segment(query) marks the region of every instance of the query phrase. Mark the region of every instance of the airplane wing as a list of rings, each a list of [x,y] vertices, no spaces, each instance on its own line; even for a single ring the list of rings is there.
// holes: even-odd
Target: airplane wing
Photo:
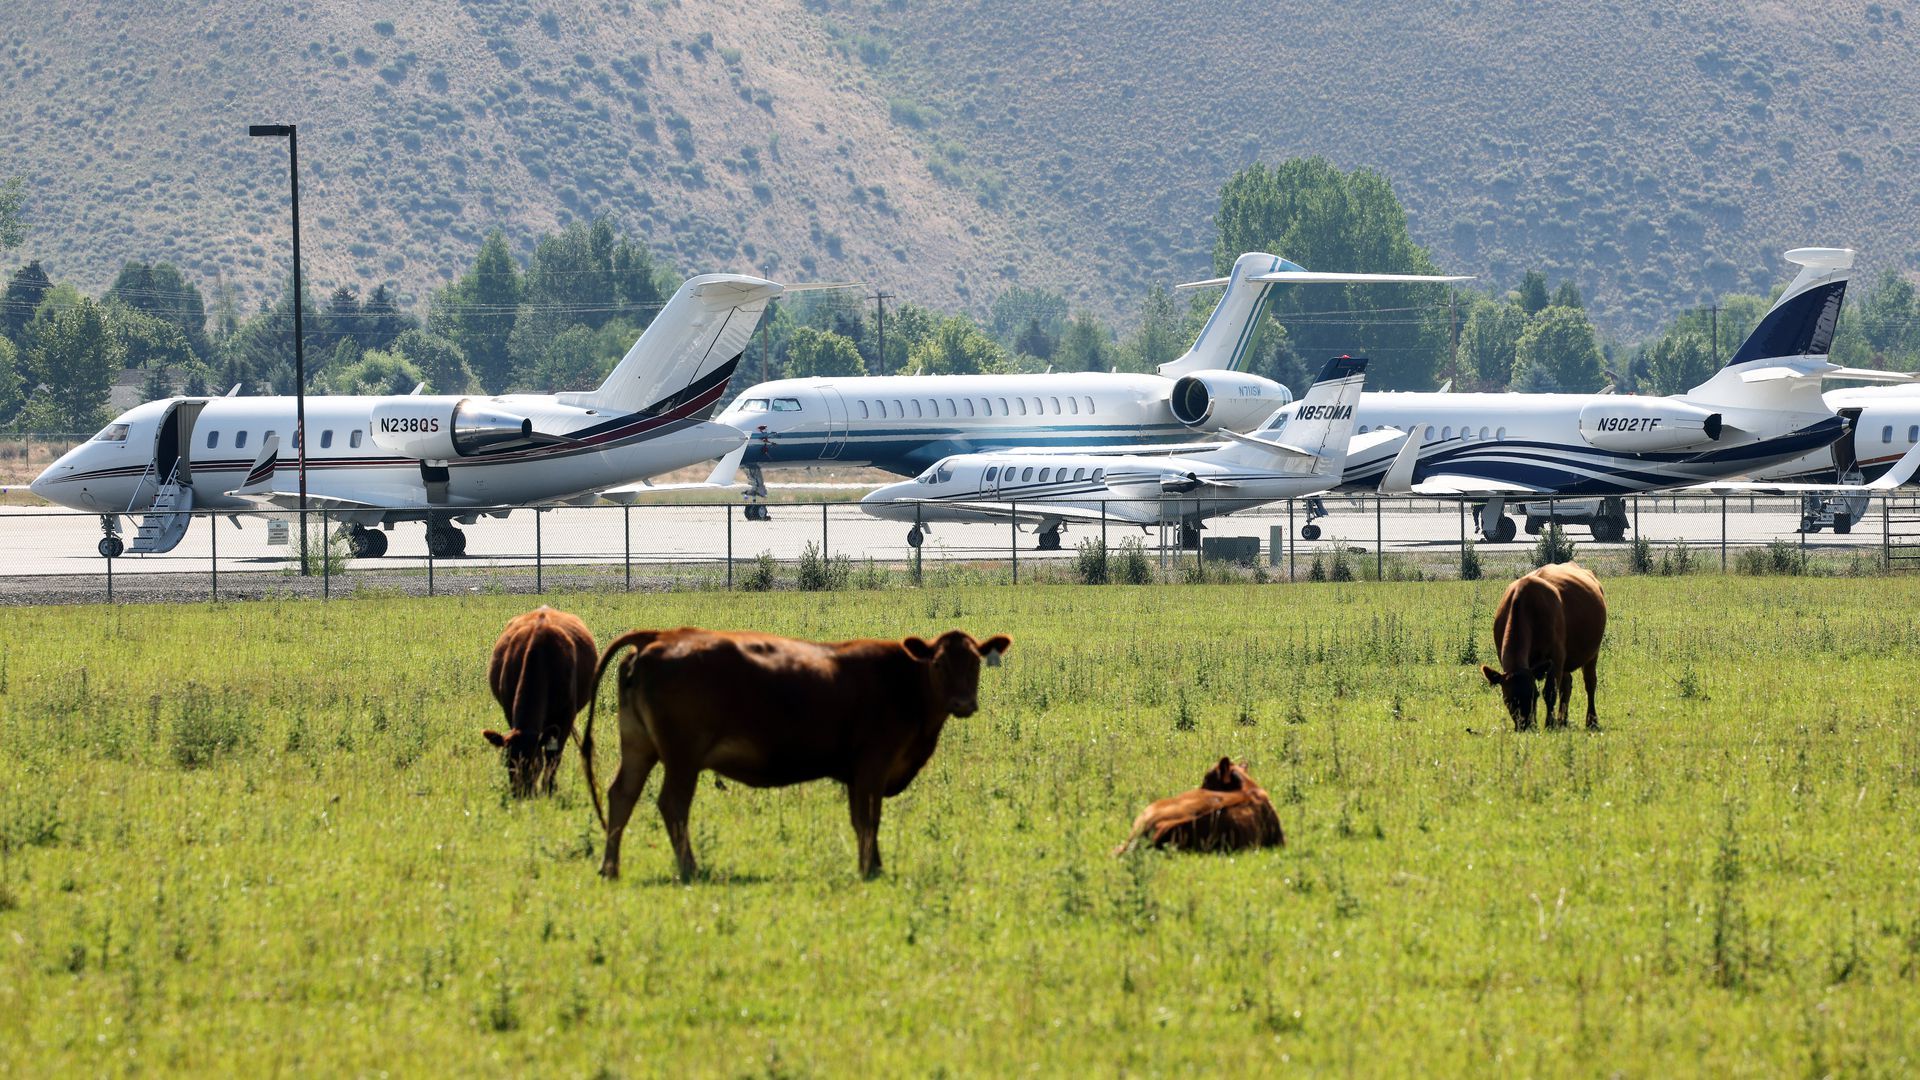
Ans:
[[[1133,501],[1119,500],[1103,515],[1098,508],[1050,503],[1021,503],[1017,511],[1007,502],[936,500],[913,500],[929,506],[967,510],[1004,519],[1013,517],[1019,520],[1039,522],[1049,520],[1088,524],[1106,522],[1127,525],[1152,525],[1156,519],[1144,516],[1130,516],[1120,511],[1135,505]]]
[[[1920,443],[1911,448],[1886,472],[1872,482],[1863,484],[1804,484],[1755,481],[1711,481],[1678,490],[1716,494],[1808,494],[1853,495],[1890,491],[1908,482],[1920,467]]]
[[[715,493],[729,493],[739,490],[735,484],[704,482],[654,485],[643,482],[607,489],[582,497],[575,505],[589,505],[597,501],[626,505],[638,505],[643,496],[652,493],[691,491]]]
[[[242,489],[223,493],[229,497],[237,498],[253,503],[262,511],[298,511],[300,507],[300,493],[296,490],[248,490]],[[390,510],[394,507],[371,502],[309,492],[306,498],[306,507],[309,513],[377,510]]]
[[[1794,379],[1843,379],[1879,383],[1908,384],[1920,380],[1920,373],[1846,367],[1815,360],[1801,360],[1747,370],[1741,373],[1742,382],[1752,383]]]
[[[1290,444],[1271,441],[1223,429],[1219,433],[1231,441],[1257,449],[1279,459],[1289,461],[1311,462],[1318,459],[1321,455]]]

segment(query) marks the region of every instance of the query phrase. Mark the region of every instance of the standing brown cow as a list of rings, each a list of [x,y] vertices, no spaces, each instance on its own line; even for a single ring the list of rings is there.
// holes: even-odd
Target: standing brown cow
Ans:
[[[1129,839],[1113,851],[1118,856],[1146,843],[1152,846],[1204,852],[1231,851],[1257,847],[1284,846],[1284,833],[1266,791],[1251,778],[1244,766],[1224,757],[1207,773],[1198,789],[1152,803],[1136,818]]]
[[[502,748],[513,795],[519,797],[554,791],[556,771],[576,714],[592,700],[597,653],[594,640],[583,622],[574,615],[544,606],[511,619],[494,647],[489,672],[490,689],[504,711],[508,732],[485,730],[482,734],[491,745]]]
[[[1586,725],[1589,730],[1599,730],[1594,700],[1597,657],[1605,633],[1607,609],[1604,593],[1595,575],[1574,563],[1547,565],[1513,582],[1503,595],[1494,617],[1494,637],[1498,658],[1506,673],[1484,664],[1482,670],[1489,683],[1500,687],[1516,731],[1533,727],[1538,680],[1545,680],[1546,727],[1567,727],[1574,669],[1582,670],[1587,699]]]
[[[655,763],[665,765],[658,806],[676,855],[680,880],[691,880],[696,869],[686,826],[699,772],[705,768],[750,786],[774,788],[829,777],[847,786],[861,874],[872,878],[882,866],[877,841],[882,799],[903,791],[933,754],[947,716],[970,717],[976,710],[980,664],[995,665],[1011,643],[1004,634],[979,643],[963,631],[950,631],[931,644],[915,636],[899,641],[863,640],[819,644],[763,634],[683,629],[632,631],[616,639],[600,658],[595,687],[617,653],[634,648],[621,665],[617,691],[621,746],[620,770],[608,789],[610,815],[602,811],[593,771],[592,731],[597,700],[590,709],[580,746],[588,784],[608,837],[601,875],[617,878],[622,834]]]

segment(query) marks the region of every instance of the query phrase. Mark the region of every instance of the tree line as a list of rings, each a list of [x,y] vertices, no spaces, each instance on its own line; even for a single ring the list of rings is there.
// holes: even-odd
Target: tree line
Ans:
[[[310,393],[491,393],[590,389],[612,369],[682,280],[640,242],[599,217],[539,237],[523,262],[499,229],[486,236],[465,272],[409,309],[388,283],[338,284],[321,303],[303,296],[303,340]],[[1370,387],[1425,390],[1448,382],[1457,390],[1680,392],[1703,381],[1730,356],[1772,300],[1742,293],[1683,310],[1660,332],[1639,343],[1608,342],[1594,329],[1577,284],[1528,271],[1512,286],[1481,289],[1422,284],[1278,287],[1249,352],[1250,369],[1300,390],[1329,355],[1371,356]],[[206,292],[168,262],[129,261],[97,299],[54,279],[37,259],[13,270],[0,297],[0,428],[83,432],[104,423],[109,389],[127,368],[142,371],[143,396],[294,392],[292,291],[243,313],[224,280]],[[981,317],[900,300],[880,305],[860,289],[796,294],[773,304],[734,387],[773,377],[1151,370],[1186,351],[1218,297],[1210,291],[1183,300],[1158,284],[1148,291],[1128,332],[1050,289],[1013,285],[996,296]],[[1320,157],[1241,169],[1223,185],[1212,259],[1220,275],[1246,250],[1274,251],[1312,269],[1438,273],[1432,254],[1413,240],[1405,212],[1384,176],[1365,167],[1344,172]],[[1920,295],[1905,277],[1888,270],[1854,296],[1835,343],[1835,362],[1870,367],[1920,367]],[[17,179],[0,183],[0,254],[23,243],[24,188]]]

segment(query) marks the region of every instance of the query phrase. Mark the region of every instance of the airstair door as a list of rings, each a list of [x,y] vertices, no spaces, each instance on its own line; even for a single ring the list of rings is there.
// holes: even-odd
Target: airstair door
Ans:
[[[191,483],[191,449],[193,436],[198,417],[207,404],[206,400],[184,400],[175,404],[161,421],[157,432],[152,472],[156,484],[163,484],[173,479],[184,485]]]
[[[821,394],[827,409],[827,427],[826,440],[821,451],[822,459],[837,459],[845,446],[848,433],[848,421],[845,403],[838,390],[831,387],[821,387]]]

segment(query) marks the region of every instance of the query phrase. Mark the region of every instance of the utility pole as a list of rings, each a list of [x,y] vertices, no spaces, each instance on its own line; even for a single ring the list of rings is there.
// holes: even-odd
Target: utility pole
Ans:
[[[1719,365],[1717,318],[1718,308],[1717,301],[1710,306],[1711,321],[1712,361],[1712,370],[1718,371]]]
[[[1457,290],[1450,290],[1449,300],[1450,316],[1450,365],[1452,372],[1452,377],[1456,390],[1460,389],[1460,372],[1458,358],[1458,335],[1457,304],[1458,294]]]
[[[300,250],[300,223],[298,206],[297,127],[289,125],[250,125],[249,137],[286,137],[289,146],[293,265],[293,301],[296,384],[296,418],[294,438],[298,456],[298,478],[301,549],[301,576],[310,575],[307,547],[307,485],[306,446],[304,438],[304,404],[303,305]]]
[[[877,350],[877,374],[886,375],[885,339],[884,328],[884,303],[889,299],[893,299],[893,295],[879,290],[872,297],[876,304]]]

